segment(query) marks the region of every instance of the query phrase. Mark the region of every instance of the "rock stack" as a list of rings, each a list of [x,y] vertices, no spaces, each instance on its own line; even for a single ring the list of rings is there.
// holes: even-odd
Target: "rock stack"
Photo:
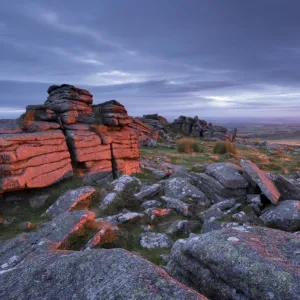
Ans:
[[[193,118],[184,116],[180,116],[179,118],[175,119],[171,126],[174,130],[178,131],[182,131],[184,134],[189,135],[195,137],[204,137],[208,139],[224,140],[226,139],[226,135],[227,129],[221,126],[214,126],[210,124],[208,125],[206,121],[204,120],[199,119],[198,116],[197,116]]]
[[[143,117],[139,118],[135,118],[149,125],[157,131],[164,131],[164,127],[169,124],[168,123],[167,119],[157,114],[151,114],[147,115],[143,115]]]
[[[115,177],[120,173],[131,174],[139,171],[139,140],[133,124],[135,120],[127,114],[125,107],[117,101],[113,100],[92,107],[93,95],[87,91],[71,85],[51,85],[48,90],[49,95],[44,105],[27,106],[25,114],[19,124],[11,121],[0,122],[0,194],[7,191],[27,188],[44,187],[72,175],[74,170],[79,175],[84,176],[84,182],[95,182],[99,183]],[[72,159],[73,169],[71,164]]]

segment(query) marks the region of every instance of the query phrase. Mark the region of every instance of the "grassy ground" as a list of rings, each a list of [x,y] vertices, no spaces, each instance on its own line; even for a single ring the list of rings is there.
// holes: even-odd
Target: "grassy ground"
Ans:
[[[188,154],[182,153],[178,153],[177,149],[167,148],[169,147],[149,148],[145,148],[141,150],[142,157],[160,156],[167,156],[173,164],[184,166],[189,169],[192,169],[195,164],[210,164],[220,162],[229,162],[239,164],[241,159],[248,159],[254,162],[263,170],[271,172],[286,173],[294,173],[300,169],[300,153],[275,151],[269,152],[267,150],[237,145],[237,154],[230,154],[218,155],[213,153],[215,142],[202,141],[201,147],[203,151],[200,153],[194,153]]]

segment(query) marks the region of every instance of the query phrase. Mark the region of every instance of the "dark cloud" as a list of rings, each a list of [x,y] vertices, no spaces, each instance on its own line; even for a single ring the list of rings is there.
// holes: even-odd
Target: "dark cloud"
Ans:
[[[2,0],[0,14],[0,116],[11,114],[14,109],[23,109],[28,104],[42,103],[47,97],[46,91],[49,84],[70,83],[89,89],[95,96],[96,103],[115,98],[126,105],[130,113],[137,115],[150,112],[160,112],[170,117],[185,114],[205,116],[253,116],[266,115],[269,111],[274,115],[288,114],[295,115],[299,109],[300,51],[299,29],[300,25],[299,13],[300,5],[299,0],[262,0],[258,1],[222,0],[203,1],[197,0],[150,1],[146,0],[93,0],[87,1],[72,0],[58,1],[33,0],[27,3],[20,0]]]

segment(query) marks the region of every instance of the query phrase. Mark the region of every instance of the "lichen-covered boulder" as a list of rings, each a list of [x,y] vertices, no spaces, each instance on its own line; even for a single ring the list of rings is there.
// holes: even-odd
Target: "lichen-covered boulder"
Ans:
[[[32,258],[22,264],[17,268],[8,270],[4,273],[0,273],[0,280],[1,284],[0,293],[0,298],[7,300],[17,299],[22,300],[31,300],[42,299],[46,300],[55,299],[67,299],[80,300],[84,299],[95,300],[103,299],[108,300],[118,299],[123,300],[134,299],[138,300],[151,299],[168,299],[205,300],[205,297],[192,290],[187,287],[180,284],[163,270],[148,261],[130,253],[122,249],[104,249],[100,250],[89,250],[77,252],[52,252]]]
[[[211,299],[232,299],[236,300],[245,299],[299,299],[300,289],[300,258],[299,254],[300,238],[293,234],[268,228],[246,226],[231,228],[214,231],[204,234],[196,235],[184,240],[178,240],[172,248],[171,257],[167,267],[168,272],[180,281],[193,287]]]
[[[263,221],[266,226],[272,227],[292,232],[300,229],[300,201],[294,200],[286,200],[281,202],[276,206],[268,207],[264,210],[262,215],[260,217]]]

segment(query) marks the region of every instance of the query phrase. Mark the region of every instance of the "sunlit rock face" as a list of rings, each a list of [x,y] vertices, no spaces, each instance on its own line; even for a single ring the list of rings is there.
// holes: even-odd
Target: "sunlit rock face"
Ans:
[[[0,193],[29,188],[36,188],[45,187],[71,176],[75,172],[84,178],[84,183],[101,183],[109,181],[121,174],[131,174],[139,171],[139,142],[143,134],[147,135],[151,134],[155,136],[154,130],[129,116],[124,106],[115,100],[108,101],[102,104],[93,106],[93,95],[89,92],[71,85],[51,85],[48,90],[49,96],[43,105],[27,106],[25,115],[17,121],[7,120],[0,123]],[[144,132],[139,132],[142,127]]]

